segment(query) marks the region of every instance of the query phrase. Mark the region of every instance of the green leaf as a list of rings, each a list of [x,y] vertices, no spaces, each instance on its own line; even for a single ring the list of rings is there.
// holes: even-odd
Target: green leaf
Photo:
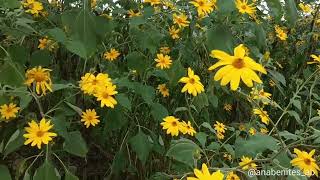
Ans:
[[[255,24],[257,23],[254,24],[255,28],[255,32],[257,44],[260,50],[263,50],[266,46],[266,33],[262,25],[263,24]]]
[[[318,122],[320,120],[320,116],[315,116],[317,117],[312,117],[308,122],[308,124],[315,123],[313,122]]]
[[[205,133],[203,132],[199,132],[197,133],[196,133],[195,137],[200,143],[203,148],[204,148],[207,140],[207,136],[209,136]]]
[[[287,131],[282,131],[278,133],[280,134],[279,135],[283,137],[287,140],[296,140],[300,137],[295,134],[293,134]]]
[[[146,103],[151,104],[152,104],[152,102],[155,97],[155,90],[154,88],[150,86],[144,85],[140,83],[135,82],[133,87],[135,92],[136,93],[142,96],[142,97]]]
[[[59,176],[57,169],[56,171],[54,167],[49,161],[45,160],[45,162],[36,170],[34,175],[33,180],[60,180],[60,174]]]
[[[67,131],[67,126],[65,117],[60,115],[61,116],[56,116],[52,118],[51,122],[53,123],[53,127],[56,133],[66,139],[70,138],[69,137],[69,135]]]
[[[269,69],[268,72],[271,76],[271,77],[285,86],[286,86],[286,80],[284,76],[280,73],[276,71],[272,70]]]
[[[69,136],[65,141],[63,145],[63,150],[70,153],[71,154],[81,157],[85,157],[88,151],[87,146],[85,141],[81,135],[82,134],[78,131],[74,131],[69,133]]]
[[[52,84],[52,88],[53,92],[56,91],[64,89],[72,88],[76,87],[72,84],[70,83],[68,84]]]
[[[55,27],[57,28],[49,29],[47,33],[48,33],[49,36],[53,38],[56,42],[64,43],[68,40],[67,39],[66,35],[62,29]]]
[[[202,108],[203,108],[207,106],[209,106],[208,98],[207,97],[206,93],[203,93],[199,94],[195,97],[194,98],[193,103],[196,107],[199,112]]]
[[[289,115],[294,117],[297,122],[301,125],[304,126],[303,122],[301,120],[299,114],[295,111],[288,111],[288,113]]]
[[[218,106],[218,103],[219,101],[217,96],[215,95],[208,95],[208,99],[211,105],[215,108],[219,107]]]
[[[299,110],[300,110],[300,113],[302,109],[300,100],[296,99],[293,99],[291,100],[293,105]]]
[[[274,151],[278,149],[279,149],[278,143],[277,140],[270,136],[264,135],[254,135],[256,136],[252,136],[246,140],[245,140],[242,138],[237,138],[235,144],[236,157],[240,157],[244,155],[254,157],[259,153],[261,153],[268,149]]]
[[[17,8],[19,8],[21,4],[20,1],[16,0],[0,0],[0,7],[12,9]]]
[[[212,28],[207,31],[207,42],[208,49],[209,51],[214,50],[220,50],[225,51],[229,53],[233,53],[234,42],[232,33],[229,27],[222,25],[220,25],[213,28]]]
[[[285,17],[288,22],[291,28],[292,27],[295,25],[295,24],[298,18],[298,11],[297,9],[295,0],[285,0]]]
[[[228,14],[235,10],[236,8],[234,1],[230,1],[232,0],[228,1],[218,1],[217,4],[218,9],[218,13],[227,14]]]
[[[23,46],[15,45],[13,45],[8,48],[8,53],[9,53],[11,58],[13,62],[19,63],[21,65],[25,65],[25,63],[26,63],[29,56],[29,53],[27,49]]]
[[[1,179],[6,180],[11,180],[11,176],[8,168],[6,168],[8,167],[4,165],[0,165],[0,175]]]
[[[82,58],[86,59],[88,55],[87,50],[86,52],[86,48],[82,42],[78,40],[69,40],[71,41],[67,41],[65,45],[68,50],[73,53],[81,57]]]
[[[146,70],[150,61],[148,62],[142,54],[138,52],[132,52],[126,56],[126,58],[129,69],[134,70],[141,74]]]
[[[122,94],[117,94],[116,97],[117,102],[119,102],[119,104],[131,111],[131,103],[128,97],[126,96],[128,95]]]
[[[151,152],[153,145],[148,138],[147,134],[146,136],[142,131],[139,131],[138,134],[133,137],[129,140],[129,142],[133,151],[137,154],[138,158],[141,160],[142,164],[146,164],[145,163],[148,158],[150,152]]]
[[[30,62],[31,66],[47,66],[51,63],[52,59],[52,57],[49,52],[50,51],[44,50],[40,50],[33,52],[33,54],[31,55]]]
[[[128,161],[128,160],[122,150],[121,150],[117,152],[114,157],[112,164],[112,171],[116,174],[117,174],[124,169],[125,169],[126,165]]]
[[[168,77],[170,77],[169,81],[169,85],[172,86],[176,86],[178,83],[179,79],[185,75],[186,73],[185,69],[182,65],[180,61],[176,60],[178,61],[173,61],[171,68],[170,68],[167,70],[166,71]]]
[[[191,167],[192,169],[194,162],[194,155],[200,152],[200,147],[192,141],[187,139],[182,138],[178,140],[173,140],[169,149],[167,152],[166,156],[170,157],[176,160],[186,164],[186,165]]]
[[[66,101],[65,102],[66,106],[67,105],[81,116],[82,115],[82,111],[81,108],[78,107]]]
[[[19,86],[23,85],[24,79],[24,71],[22,67],[16,64],[17,65],[11,65],[8,63],[4,63],[4,64],[0,66],[0,83],[3,84],[14,86]]]
[[[159,103],[152,103],[151,106],[151,113],[155,120],[156,119],[157,121],[161,121],[159,122],[163,121],[163,118],[167,116],[169,115],[167,114],[169,114],[167,110],[164,106]]]
[[[20,148],[24,144],[25,138],[23,137],[24,131],[22,131],[18,129],[11,135],[11,136],[6,144],[4,148],[3,155],[4,153],[4,157],[5,157],[9,154]]]
[[[282,16],[282,7],[280,1],[281,0],[269,0],[264,2],[268,3],[267,4],[269,8],[270,10],[271,8],[271,15],[275,17],[276,21],[280,21]]]
[[[70,171],[66,171],[65,173],[65,177],[64,180],[79,180],[79,178],[71,173]]]

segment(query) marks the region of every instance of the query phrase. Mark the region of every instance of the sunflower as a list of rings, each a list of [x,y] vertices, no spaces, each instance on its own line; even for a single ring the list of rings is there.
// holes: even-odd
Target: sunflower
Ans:
[[[235,2],[236,6],[240,13],[244,14],[246,13],[251,16],[255,16],[254,15],[256,11],[256,5],[254,3],[248,4],[248,0],[236,0]]]
[[[33,119],[32,121],[28,123],[29,127],[25,127],[25,130],[27,133],[23,135],[26,139],[25,143],[24,144],[26,145],[31,143],[31,146],[33,146],[37,145],[38,149],[41,149],[41,145],[44,144],[48,144],[48,142],[52,140],[52,137],[56,137],[57,135],[56,133],[50,132],[48,131],[54,126],[52,125],[51,124],[49,119],[49,121],[45,121],[47,120],[43,118],[38,125]]]
[[[6,119],[4,120],[9,120],[11,118],[16,118],[16,115],[20,109],[21,108],[17,107],[17,105],[13,103],[8,104],[10,105],[5,104],[1,106],[0,105],[0,110],[1,118]]]
[[[154,60],[157,62],[156,67],[160,67],[160,69],[169,68],[170,68],[171,64],[172,64],[172,60],[170,59],[171,57],[167,55],[165,55],[161,53],[159,54],[157,54],[157,58]]]
[[[270,131],[268,129],[264,128],[260,128],[260,133],[265,134],[266,134]]]
[[[168,116],[162,119],[165,121],[160,124],[164,127],[161,129],[167,130],[166,132],[167,134],[171,134],[171,136],[177,136],[179,135],[179,131],[184,127],[181,127],[181,122],[179,122],[179,119],[178,119],[173,116]]]
[[[159,84],[157,88],[162,95],[164,97],[168,97],[169,95],[169,90],[166,86],[166,84]]]
[[[217,63],[208,68],[209,70],[213,70],[221,66],[225,66],[218,70],[214,77],[214,80],[217,81],[221,80],[221,85],[224,86],[230,82],[231,90],[235,90],[239,87],[240,79],[249,87],[253,87],[253,81],[259,83],[263,83],[258,76],[255,71],[261,72],[265,74],[267,73],[263,66],[255,62],[254,60],[247,56],[245,56],[245,49],[243,44],[239,44],[234,50],[234,54],[233,56],[219,50],[211,50],[211,57],[219,59]]]
[[[116,90],[116,85],[108,85],[110,86],[98,88],[97,92],[93,95],[96,97],[97,97],[97,101],[101,101],[101,107],[105,107],[103,106],[114,108],[114,105],[118,104],[114,97],[114,95],[118,93]]]
[[[225,135],[223,133],[219,132],[215,134],[217,135],[216,136],[219,140],[223,140],[225,137]]]
[[[225,110],[229,112],[233,111],[231,110],[233,109],[231,104],[226,103],[225,105],[224,103],[224,108],[223,106],[224,110]]]
[[[244,156],[242,156],[241,161],[239,164],[242,168],[244,170],[253,169],[257,169],[257,165],[256,164],[251,161],[253,161],[252,158]]]
[[[85,126],[86,124],[86,128],[89,128],[90,125],[94,126],[98,124],[101,121],[98,119],[99,117],[94,109],[88,109],[84,112],[82,112],[81,121],[82,123],[83,121]]]
[[[197,9],[198,16],[202,17],[207,15],[213,11],[213,10],[217,8],[216,3],[218,1],[214,0],[196,0],[189,2],[194,5]]]
[[[188,91],[188,93],[194,95],[192,96],[196,96],[201,93],[204,92],[204,87],[200,81],[200,77],[199,76],[194,74],[194,71],[190,68],[188,68],[188,77],[183,77],[178,81],[185,84],[181,91],[182,93]]]
[[[270,119],[268,114],[267,111],[266,111],[259,109],[255,108],[254,110],[253,108],[253,113],[256,115],[258,115],[263,123],[267,125],[269,124]]]
[[[111,50],[104,53],[104,55],[103,55],[106,60],[113,61],[120,55],[119,51],[115,50],[117,49],[112,48]]]
[[[298,3],[300,4],[298,4],[301,9],[304,13],[311,13],[312,11],[312,9],[310,5],[308,4]]]
[[[111,78],[109,78],[109,75],[105,73],[100,73],[96,76],[95,76],[91,73],[87,73],[82,77],[81,78],[81,82],[80,80],[79,85],[82,91],[86,94],[92,95],[96,92],[98,88],[105,87],[111,85],[112,85]]]
[[[172,27],[169,27],[169,33],[172,39],[178,39],[181,37],[179,35],[180,29],[176,29],[174,26],[170,26]]]
[[[307,62],[307,64],[311,64],[318,63],[320,66],[320,55],[316,56],[318,55],[313,54],[312,53],[310,57],[313,58],[313,61]]]
[[[44,8],[43,9],[43,4],[40,2],[33,0],[24,0],[26,1],[22,2],[23,7],[27,9],[27,10],[24,12],[29,13],[35,16],[40,16],[38,15],[44,12],[42,12]]]
[[[128,10],[127,15],[128,13],[129,17],[137,17],[142,15],[140,11],[138,10],[134,11],[136,10],[129,9],[131,10]]]
[[[233,172],[229,172],[227,175],[226,180],[240,180],[239,176],[238,176]]]
[[[27,70],[26,75],[25,73],[26,79],[25,83],[27,86],[31,86],[33,82],[34,83],[36,88],[36,92],[37,94],[41,94],[45,95],[47,90],[50,90],[48,91],[52,92],[52,82],[50,76],[50,69],[43,68],[40,66],[37,67],[30,69],[32,70]]]
[[[170,47],[164,46],[160,48],[160,53],[161,53],[165,55],[169,54],[171,50],[170,51]]]
[[[314,174],[317,176],[318,176],[318,171],[320,171],[320,169],[316,162],[316,160],[312,157],[315,153],[315,151],[314,149],[308,153],[305,151],[300,151],[299,149],[295,148],[294,149],[294,153],[298,156],[289,162],[291,163],[291,164],[301,169],[305,175],[309,177]]]
[[[286,40],[288,36],[287,37],[287,33],[285,29],[280,27],[277,25],[275,27],[276,36],[281,40],[284,41]]]
[[[190,136],[194,136],[194,135],[196,132],[192,126],[190,121],[187,122],[183,121],[181,122],[182,128],[181,130],[183,134],[189,134]]]
[[[214,129],[219,133],[225,133],[225,129],[226,131],[227,129],[224,124],[217,121],[216,122],[214,125]]]
[[[255,129],[252,127],[251,127],[248,132],[249,132],[250,135],[254,136],[256,133],[256,129]]]
[[[186,15],[182,13],[179,15],[178,16],[175,12],[173,15],[173,23],[178,25],[180,27],[178,28],[186,27],[188,26],[190,22],[187,20],[187,16]]]
[[[223,172],[222,174],[220,170],[219,170],[211,174],[209,171],[209,170],[206,164],[203,163],[202,165],[202,169],[201,170],[197,169],[194,169],[194,173],[196,177],[187,177],[187,180],[223,180],[224,177]]]
[[[151,6],[157,5],[161,3],[160,0],[146,0],[143,2],[148,3],[150,3]]]

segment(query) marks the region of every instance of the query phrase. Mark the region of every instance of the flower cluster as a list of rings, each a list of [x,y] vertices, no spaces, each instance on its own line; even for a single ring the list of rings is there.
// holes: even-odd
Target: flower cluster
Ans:
[[[163,119],[164,123],[163,121],[161,124],[162,125],[164,130],[168,130],[166,132],[167,134],[171,134],[171,136],[178,136],[180,131],[183,134],[188,134],[193,137],[196,132],[192,126],[190,121],[186,122],[184,121],[180,122],[178,118],[176,118],[173,116],[168,116],[164,118]]]
[[[47,13],[44,10],[43,5],[42,3],[36,0],[26,0],[22,1],[23,8],[24,7],[26,10],[26,12],[31,14],[36,17],[40,15],[44,15]]]
[[[216,134],[217,138],[221,140],[222,138],[223,140],[225,136],[224,134],[227,129],[225,125],[224,124],[217,121],[216,122],[214,125],[214,129],[216,130]]]

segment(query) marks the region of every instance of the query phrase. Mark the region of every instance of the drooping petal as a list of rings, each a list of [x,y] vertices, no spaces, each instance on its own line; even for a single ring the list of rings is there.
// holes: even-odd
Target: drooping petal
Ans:
[[[210,54],[211,57],[219,59],[223,61],[230,61],[232,60],[232,56],[228,54],[223,51],[219,50],[212,50]]]

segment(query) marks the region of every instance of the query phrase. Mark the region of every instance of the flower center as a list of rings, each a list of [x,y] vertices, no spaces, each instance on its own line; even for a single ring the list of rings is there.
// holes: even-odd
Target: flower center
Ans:
[[[45,74],[42,72],[37,72],[34,74],[34,78],[36,82],[41,82],[45,80]]]
[[[36,134],[37,137],[42,137],[43,136],[45,132],[40,130],[40,132],[39,130]]]
[[[92,81],[92,85],[97,85],[98,83],[98,81],[96,79]]]
[[[194,78],[190,78],[189,81],[189,83],[194,84],[195,83],[195,79]]]
[[[241,5],[241,8],[244,10],[248,9],[247,8],[247,6],[245,5]]]
[[[7,113],[11,113],[13,109],[10,107],[8,107],[6,111]]]
[[[311,165],[311,161],[308,157],[307,159],[304,159],[304,163],[308,165]]]
[[[244,62],[242,58],[238,58],[235,60],[234,61],[232,64],[235,68],[240,69],[244,67]]]
[[[103,94],[103,98],[105,99],[108,99],[110,95],[106,92]]]
[[[201,1],[197,3],[200,5],[198,6],[203,6],[205,4],[203,3],[205,2]]]
[[[172,122],[172,126],[175,126],[173,127],[177,126],[177,122]]]

